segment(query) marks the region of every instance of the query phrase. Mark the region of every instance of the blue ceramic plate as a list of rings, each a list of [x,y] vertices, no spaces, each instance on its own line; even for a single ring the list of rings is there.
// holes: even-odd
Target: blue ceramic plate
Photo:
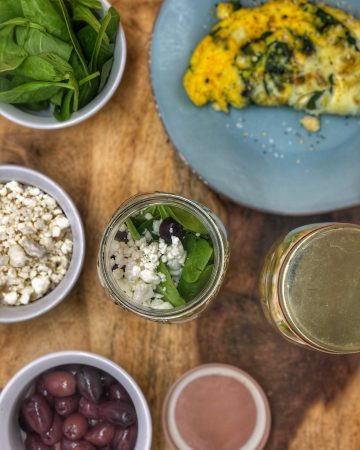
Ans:
[[[193,105],[187,96],[182,84],[182,79],[194,48],[216,21],[215,10],[216,0],[165,0],[160,11],[154,31],[152,44],[151,65],[153,87],[159,111],[167,131],[176,148],[193,169],[213,188],[237,202],[254,208],[282,214],[306,214],[329,211],[360,203],[360,118],[348,118],[323,116],[321,132],[311,135],[299,124],[299,120],[304,114],[285,108],[250,107],[243,110],[232,109],[229,114],[216,112],[210,106],[198,108]],[[360,17],[360,0],[328,0],[329,4],[340,6]],[[255,3],[250,0],[242,2],[244,6]]]

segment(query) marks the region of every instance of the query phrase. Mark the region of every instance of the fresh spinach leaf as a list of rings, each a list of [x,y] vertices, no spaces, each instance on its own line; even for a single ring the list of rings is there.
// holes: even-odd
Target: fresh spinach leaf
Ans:
[[[66,60],[69,61],[73,48],[71,45],[47,33],[32,28],[20,27],[16,27],[15,34],[16,32],[16,42],[30,55],[37,55],[41,53],[53,53]]]
[[[102,91],[105,86],[111,72],[111,71],[113,64],[114,58],[112,57],[102,65],[100,81],[98,92],[99,93]]]
[[[95,45],[97,37],[97,34],[88,24],[77,32],[77,37],[86,58],[90,62],[92,55]],[[100,50],[98,58],[98,64],[102,66],[113,56],[114,50],[114,44],[107,44],[103,41],[102,41]]]
[[[61,106],[62,104],[63,99],[64,95],[64,90],[60,90],[60,91],[50,98],[50,102],[55,106]]]
[[[187,240],[184,244],[187,251],[187,257],[184,266],[182,274],[181,279],[188,283],[193,283],[197,281],[202,273],[209,262],[213,254],[213,249],[207,240],[190,235]]]
[[[110,41],[110,42],[114,43],[116,40],[118,32],[119,32],[120,16],[116,9],[112,7],[111,6],[107,13],[108,14],[110,14],[111,18],[110,22],[107,28],[107,35]],[[103,18],[102,21],[104,20]]]
[[[136,241],[141,239],[141,235],[140,234],[136,228],[131,218],[129,217],[130,218],[126,219],[125,223],[133,239],[134,240]]]
[[[97,34],[100,33],[101,25],[100,21],[97,18],[88,7],[81,5],[83,4],[76,3],[73,7],[73,13],[72,17],[74,21],[84,22],[88,24]],[[105,43],[109,43],[109,39],[105,33],[102,37],[104,39]]]
[[[80,66],[83,73],[82,79],[85,76],[89,75],[88,67],[87,66],[82,50],[78,41],[75,33],[72,27],[71,19],[69,15],[68,11],[63,0],[57,0],[60,8],[63,15],[63,20],[65,21],[65,25],[67,29],[67,33],[70,37],[76,56],[77,56],[76,61],[78,65],[78,69]]]
[[[157,288],[157,292],[163,295],[165,299],[175,307],[178,307],[186,304],[185,300],[181,296],[178,291],[173,281],[170,273],[166,266],[163,262],[160,262],[158,270],[165,276],[165,281],[159,284]]]
[[[158,210],[160,214],[161,219],[163,220],[169,217],[170,217],[170,213],[167,207],[166,207],[162,205],[158,205]]]
[[[64,19],[59,12],[59,8],[56,5],[56,0],[48,1],[50,0],[21,0],[21,4],[23,12],[23,16],[28,19],[43,26],[53,35],[65,41],[69,41],[70,36]]]
[[[55,54],[49,53],[44,53],[44,54],[28,56],[20,66],[15,71],[16,74],[39,81],[62,81],[70,79],[70,77],[73,71],[71,66],[64,60]]]
[[[19,17],[23,15],[23,13],[20,0],[1,0],[0,3],[0,23],[16,17]]]
[[[210,278],[213,271],[214,266],[209,264],[200,275],[198,280],[196,282],[190,283],[187,282],[182,278],[179,283],[178,288],[179,293],[188,301],[196,297],[204,288],[208,282]]]
[[[111,20],[111,14],[107,13],[103,21],[102,21],[100,29],[98,33],[91,59],[90,64],[90,71],[95,71],[98,67],[98,59],[101,47],[101,43],[102,43],[106,35],[106,31],[109,24]]]
[[[102,10],[102,4],[100,0],[70,0],[70,3],[74,4],[80,4],[87,7],[91,9],[98,10]]]
[[[169,207],[170,206],[166,207],[166,208],[170,216],[184,227],[185,230],[194,232],[195,233],[199,233],[203,235],[207,235],[208,231],[201,221],[192,214],[181,208],[173,206]]]
[[[0,30],[0,73],[7,72],[14,70],[21,65],[27,56],[27,52],[17,44],[14,40],[14,28],[12,25]]]
[[[79,82],[79,86],[81,86],[92,81],[93,80],[99,77],[100,77],[100,73],[101,72],[97,71],[80,80]]]
[[[39,112],[43,110],[46,110],[49,106],[49,102],[48,100],[44,100],[46,101],[29,103],[22,105],[20,104],[19,106],[23,107],[24,109],[29,110],[35,112]]]
[[[73,91],[69,91],[63,96],[63,100],[60,107],[56,108],[54,112],[54,116],[60,121],[64,121],[68,120],[71,116],[72,104],[74,93]]]
[[[0,102],[5,103],[19,104],[23,104],[35,102],[39,102],[50,99],[52,97],[62,88],[74,90],[73,86],[66,83],[52,82],[28,82],[30,83],[23,84],[9,90],[0,92]]]

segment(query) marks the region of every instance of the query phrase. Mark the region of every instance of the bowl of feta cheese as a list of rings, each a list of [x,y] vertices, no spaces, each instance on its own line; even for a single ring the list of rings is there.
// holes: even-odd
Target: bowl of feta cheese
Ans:
[[[52,309],[66,297],[76,283],[83,265],[85,250],[85,239],[83,226],[78,210],[69,196],[58,184],[44,175],[29,168],[12,165],[0,165],[0,323],[13,323],[32,319]]]
[[[216,296],[225,277],[229,258],[229,246],[225,227],[217,215],[202,204],[175,194],[158,192],[153,194],[145,194],[134,197],[123,203],[115,213],[107,226],[100,245],[98,260],[98,270],[100,281],[116,304],[144,318],[161,322],[180,322],[196,318]]]

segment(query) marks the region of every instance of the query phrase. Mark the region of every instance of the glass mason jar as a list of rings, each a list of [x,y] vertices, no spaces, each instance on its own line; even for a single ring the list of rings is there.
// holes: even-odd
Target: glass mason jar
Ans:
[[[260,298],[264,312],[269,322],[288,340],[299,345],[328,353],[343,354],[360,352],[360,225],[333,223],[308,225],[291,231],[282,241],[275,244],[266,258],[260,278]]]
[[[135,196],[124,202],[114,214],[106,228],[101,241],[98,257],[98,273],[101,284],[107,291],[113,301],[124,309],[147,319],[164,323],[182,322],[196,318],[209,304],[216,296],[224,280],[229,260],[229,246],[225,227],[220,219],[212,211],[202,204],[174,194],[157,192],[152,194],[143,194]],[[214,249],[214,267],[208,282],[199,294],[185,305],[171,309],[155,309],[135,303],[117,284],[112,272],[110,259],[111,253],[110,249],[116,233],[125,220],[145,209],[157,205],[163,205],[181,208],[195,216],[206,228],[212,241]]]

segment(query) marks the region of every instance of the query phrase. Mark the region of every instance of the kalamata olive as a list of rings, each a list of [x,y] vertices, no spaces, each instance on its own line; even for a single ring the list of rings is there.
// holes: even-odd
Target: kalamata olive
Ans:
[[[117,382],[116,381],[114,377],[107,373],[102,371],[100,371],[100,377],[102,384],[106,390],[107,389],[113,384]]]
[[[172,244],[172,236],[177,236],[175,237],[182,238],[184,235],[184,230],[182,226],[172,218],[168,217],[161,222],[159,229],[159,234],[162,239],[168,244]]]
[[[63,419],[56,413],[55,412],[53,422],[51,428],[45,433],[41,434],[41,438],[42,442],[50,446],[54,445],[55,444],[60,441],[63,435]]]
[[[26,433],[33,433],[34,430],[32,429],[26,421],[24,416],[21,410],[19,413],[18,422],[21,429]]]
[[[31,427],[32,430],[40,434],[45,432],[49,430],[52,424],[53,420],[53,413],[50,407],[45,398],[41,395],[37,393],[33,393],[27,398],[23,402],[21,407],[21,411],[27,424]]]
[[[68,438],[63,438],[61,444],[61,450],[96,450],[96,449],[90,442],[83,440],[77,441],[73,441],[66,439]]]
[[[92,367],[87,366],[83,366],[76,376],[77,381],[78,385],[78,389],[81,395],[90,401],[94,403],[98,403],[102,395],[103,387],[101,381],[100,375],[97,370]]]
[[[126,231],[122,231],[118,230],[114,238],[117,241],[121,242],[128,243],[128,232]]]
[[[46,398],[46,399],[51,406],[53,406],[54,402],[54,399],[52,395],[50,394],[49,393],[45,386],[44,379],[43,377],[40,377],[37,382],[36,385],[36,392],[37,392]]]
[[[28,434],[25,440],[25,446],[26,450],[51,450],[51,447],[43,443],[39,435],[33,434]]]
[[[127,403],[117,400],[112,400],[101,403],[99,406],[98,409],[99,418],[105,421],[113,424],[119,426],[126,428],[130,426],[135,423],[136,419],[136,414],[135,410],[133,406]]]
[[[64,371],[57,371],[51,372],[44,375],[44,383],[45,387],[50,394],[56,397],[67,397],[75,394],[76,390],[76,381],[75,377],[71,373]]]
[[[82,396],[80,399],[78,412],[84,416],[89,419],[97,419],[99,418],[98,411],[98,405],[94,404]]]
[[[112,443],[112,448],[115,450],[133,450],[135,446],[137,438],[137,433],[138,433],[136,423],[132,427],[125,429],[121,429],[116,430]]]
[[[63,425],[63,432],[66,438],[72,441],[79,440],[84,437],[86,433],[88,428],[88,424],[86,418],[82,415],[78,413],[74,413],[65,419]]]
[[[62,366],[62,370],[63,370],[70,373],[75,376],[80,370],[82,366],[78,364],[67,364],[69,365]]]
[[[78,410],[80,400],[80,396],[79,394],[75,394],[75,395],[67,397],[57,398],[55,398],[55,411],[62,416],[67,416],[73,413]]]
[[[115,432],[115,428],[112,424],[106,423],[100,423],[90,429],[89,429],[85,436],[85,440],[86,440],[97,446],[104,446],[110,443],[113,437]]]
[[[124,387],[119,383],[115,383],[117,384],[112,384],[109,389],[109,396],[111,400],[120,400],[125,402],[132,403],[132,401],[128,393]]]

